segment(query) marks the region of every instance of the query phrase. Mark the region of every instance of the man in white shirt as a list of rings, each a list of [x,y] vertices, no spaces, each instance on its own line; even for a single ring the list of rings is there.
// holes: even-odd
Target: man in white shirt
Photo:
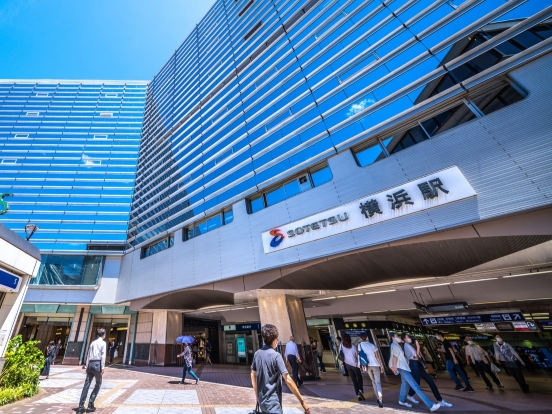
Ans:
[[[362,369],[367,371],[372,383],[379,407],[383,407],[381,382],[380,378],[380,374],[383,373],[383,366],[380,360],[377,347],[368,341],[368,334],[364,332],[359,335],[362,341],[358,346],[359,354],[362,350],[368,360],[366,361],[367,365],[363,365],[363,362],[361,358]]]
[[[296,343],[294,341],[294,337],[290,335],[290,341],[286,345],[285,353],[285,357],[288,362],[292,368],[292,377],[297,387],[300,387],[303,383],[298,374],[298,366],[301,362],[301,360]]]
[[[106,354],[106,344],[104,340],[106,333],[105,329],[98,329],[96,336],[96,340],[91,343],[88,352],[86,363],[86,372],[87,376],[80,399],[79,406],[76,410],[77,413],[92,412],[97,411],[93,404],[99,392],[101,385],[105,366]],[[87,410],[85,410],[84,405],[92,379],[95,378],[95,386],[91,394]]]

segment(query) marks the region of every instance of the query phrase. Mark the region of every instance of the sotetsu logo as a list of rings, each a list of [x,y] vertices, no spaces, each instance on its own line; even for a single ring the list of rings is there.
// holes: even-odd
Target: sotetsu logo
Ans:
[[[13,197],[13,194],[11,193],[2,193],[0,196],[0,215],[4,214],[5,213],[9,210],[9,205],[5,200],[4,202],[4,197]]]
[[[278,246],[283,241],[285,237],[278,228],[273,230],[272,230],[268,233],[272,236],[274,236],[270,243],[270,246],[274,248]]]

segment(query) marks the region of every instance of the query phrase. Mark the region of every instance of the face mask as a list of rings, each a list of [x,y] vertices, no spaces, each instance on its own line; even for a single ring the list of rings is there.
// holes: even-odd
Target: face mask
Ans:
[[[473,343],[473,341],[467,341],[468,345],[472,345]]]
[[[410,344],[411,342],[412,344],[412,339],[410,338],[406,338],[405,341]]]
[[[504,342],[503,341],[503,339],[501,338],[497,338],[497,342],[500,343]]]
[[[402,342],[401,338],[396,337],[392,339],[397,343],[401,343]]]

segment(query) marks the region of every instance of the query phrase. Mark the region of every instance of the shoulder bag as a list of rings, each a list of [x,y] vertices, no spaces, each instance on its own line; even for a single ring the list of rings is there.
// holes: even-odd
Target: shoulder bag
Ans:
[[[257,402],[255,409],[251,412],[249,413],[252,414],[263,414],[261,410],[260,409],[260,404]]]

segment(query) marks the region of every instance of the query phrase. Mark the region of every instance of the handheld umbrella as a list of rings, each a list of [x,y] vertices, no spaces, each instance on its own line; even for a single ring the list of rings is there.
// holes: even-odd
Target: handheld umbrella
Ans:
[[[195,338],[185,335],[177,338],[176,339],[177,342],[185,344],[191,344],[195,342]]]

